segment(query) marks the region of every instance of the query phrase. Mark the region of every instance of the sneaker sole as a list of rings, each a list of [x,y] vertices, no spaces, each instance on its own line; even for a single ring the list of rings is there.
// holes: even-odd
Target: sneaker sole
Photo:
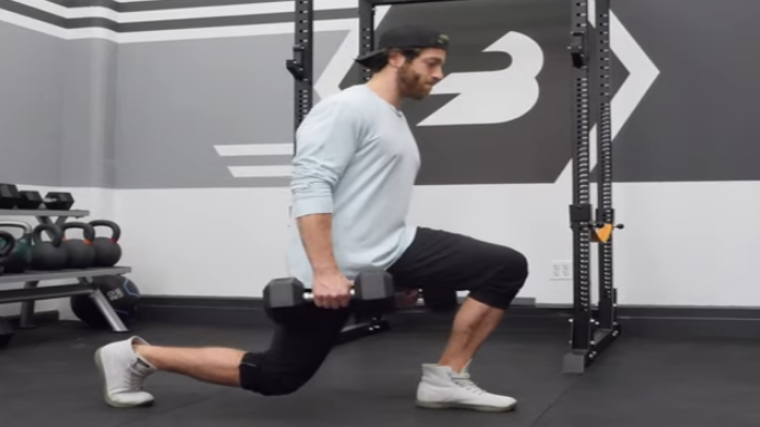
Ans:
[[[506,412],[513,411],[516,407],[516,403],[506,407],[500,407],[477,405],[469,405],[454,403],[429,402],[417,401],[417,406],[427,409],[460,409],[473,410],[483,412]]]
[[[101,350],[103,349],[98,349],[95,353],[94,360],[97,368],[100,375],[103,386],[103,396],[107,404],[112,407],[117,408],[137,408],[148,407],[152,406],[154,402],[152,400],[144,403],[138,404],[130,404],[120,403],[112,400],[109,396],[107,390],[106,382],[106,378],[103,366],[101,355]]]

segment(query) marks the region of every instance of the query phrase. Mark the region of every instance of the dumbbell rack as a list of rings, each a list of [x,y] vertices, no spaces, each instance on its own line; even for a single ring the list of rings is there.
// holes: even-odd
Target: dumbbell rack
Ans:
[[[25,329],[34,328],[35,301],[63,298],[78,295],[89,295],[106,319],[114,332],[127,332],[128,330],[103,294],[93,283],[93,278],[102,276],[124,274],[131,272],[131,267],[118,266],[108,268],[70,269],[51,271],[29,271],[18,274],[0,274],[0,285],[15,283],[24,283],[24,287],[20,289],[0,290],[0,304],[22,302],[22,307],[19,324],[20,328]],[[0,217],[6,216],[21,217],[26,216],[35,217],[40,224],[54,224],[59,226],[65,223],[68,218],[80,218],[89,216],[89,211],[83,210],[42,210],[0,209]],[[67,279],[77,279],[78,283],[72,284],[38,287],[40,281],[65,280]]]

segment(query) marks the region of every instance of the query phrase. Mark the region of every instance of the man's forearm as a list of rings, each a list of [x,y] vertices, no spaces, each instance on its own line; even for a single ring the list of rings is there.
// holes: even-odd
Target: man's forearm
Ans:
[[[339,270],[337,263],[334,256],[332,241],[332,214],[313,214],[300,217],[297,221],[300,235],[308,257],[314,271],[319,273],[324,272],[335,272]]]

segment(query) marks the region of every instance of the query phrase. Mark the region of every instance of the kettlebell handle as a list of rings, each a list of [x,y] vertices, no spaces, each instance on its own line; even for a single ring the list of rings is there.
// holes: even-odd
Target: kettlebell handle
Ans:
[[[119,241],[121,233],[120,227],[114,222],[109,220],[102,219],[100,220],[94,220],[89,223],[92,227],[96,227],[103,226],[110,228],[112,232],[112,234],[110,238],[111,242],[116,243]]]
[[[63,233],[60,227],[54,224],[39,224],[34,228],[33,233],[33,240],[35,244],[39,244],[43,243],[42,236],[42,232],[47,231],[52,234],[51,244],[56,248],[61,246],[63,239]]]
[[[12,234],[5,231],[0,231],[0,237],[3,241],[7,242],[0,250],[0,257],[4,257],[8,255],[12,252],[15,247],[16,241]]]
[[[0,222],[0,227],[6,228],[5,227],[19,228],[23,230],[25,235],[27,234],[31,234],[32,230],[32,226],[28,223],[19,221],[2,221],[4,222]]]
[[[69,229],[76,228],[80,228],[84,231],[83,235],[85,243],[90,244],[94,241],[95,237],[95,232],[94,227],[89,224],[82,222],[67,222],[60,227],[63,233],[63,240],[66,240],[65,232]]]

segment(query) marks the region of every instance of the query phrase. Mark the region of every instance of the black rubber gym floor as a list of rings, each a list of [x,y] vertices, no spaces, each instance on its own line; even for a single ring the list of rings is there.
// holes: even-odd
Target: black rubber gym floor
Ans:
[[[685,338],[623,336],[585,376],[562,376],[559,371],[567,340],[566,328],[506,324],[487,342],[472,365],[473,378],[486,390],[515,396],[520,403],[516,412],[495,414],[453,410],[439,411],[415,408],[413,400],[422,362],[435,361],[447,336],[446,322],[433,324],[406,322],[391,331],[338,347],[312,382],[294,395],[271,398],[203,383],[172,374],[160,373],[148,379],[147,387],[158,399],[152,408],[121,410],[104,406],[100,382],[93,364],[93,351],[100,345],[126,336],[88,330],[75,322],[60,322],[18,332],[8,348],[0,350],[0,427],[44,427],[187,426],[274,427],[297,426],[395,426],[563,427],[760,426],[760,345],[756,340]],[[219,327],[143,322],[134,331],[155,344],[189,346],[229,346],[248,349],[265,348],[271,335],[269,328]]]

